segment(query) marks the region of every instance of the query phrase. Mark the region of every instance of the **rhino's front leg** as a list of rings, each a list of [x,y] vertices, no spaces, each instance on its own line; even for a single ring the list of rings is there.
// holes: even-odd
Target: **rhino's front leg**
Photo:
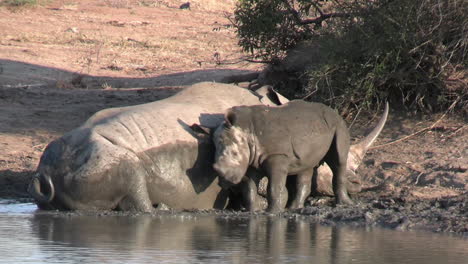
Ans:
[[[309,195],[311,191],[311,183],[314,170],[314,168],[313,168],[305,170],[297,175],[296,188],[296,194],[294,199],[290,206],[290,209],[296,209],[303,208],[305,200]]]
[[[242,197],[243,202],[246,209],[252,212],[261,210],[266,208],[266,203],[265,199],[258,194],[259,183],[263,176],[259,171],[253,168],[248,168],[246,175],[241,182],[240,186]]]
[[[145,170],[138,165],[130,162],[122,162],[120,169],[120,173],[125,176],[122,177],[128,180],[124,182],[127,188],[126,194],[120,202],[118,206],[120,210],[126,211],[149,212],[153,212],[154,208],[150,199],[147,187],[146,176]]]
[[[283,155],[274,155],[267,158],[262,165],[263,169],[268,177],[269,181],[267,192],[268,207],[266,211],[273,213],[277,213],[283,211],[286,205],[288,198],[288,192],[286,186],[286,181],[288,170],[289,161],[287,157]]]
[[[252,212],[260,209],[259,207],[258,209],[256,205],[257,201],[257,186],[254,181],[254,180],[247,176],[248,177],[244,177],[240,184],[241,191],[242,197],[243,202],[246,209]]]

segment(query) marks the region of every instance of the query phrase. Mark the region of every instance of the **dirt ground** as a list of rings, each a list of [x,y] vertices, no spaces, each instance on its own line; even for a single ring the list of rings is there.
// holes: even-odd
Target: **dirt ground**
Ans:
[[[31,7],[15,8],[0,6],[0,198],[12,198],[18,200],[29,200],[26,190],[27,184],[38,163],[41,153],[49,142],[81,124],[95,112],[105,108],[138,104],[166,98],[187,85],[201,81],[221,81],[230,75],[259,69],[260,65],[241,62],[242,54],[237,46],[233,29],[226,26],[229,22],[225,14],[233,11],[234,1],[191,1],[191,10],[182,10],[177,7],[186,1],[127,1],[119,0],[98,1],[87,0],[83,1],[47,1]],[[369,151],[358,171],[364,182],[364,191],[353,197],[357,205],[347,207],[333,206],[332,199],[325,197],[310,198],[305,209],[287,214],[309,215],[326,224],[342,223],[372,226],[377,225],[401,230],[419,229],[468,235],[468,131],[465,118],[451,114],[423,116],[408,115],[398,109],[391,109],[388,122],[373,149]],[[355,139],[363,136],[380,116],[363,113],[351,127],[351,133]],[[413,134],[410,138],[389,145],[385,144]]]

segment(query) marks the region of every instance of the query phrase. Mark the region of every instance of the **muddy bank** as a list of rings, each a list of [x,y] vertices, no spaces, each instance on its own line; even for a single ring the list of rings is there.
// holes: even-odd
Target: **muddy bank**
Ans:
[[[356,205],[335,207],[330,197],[314,197],[309,199],[304,210],[283,213],[284,217],[294,217],[303,216],[327,225],[342,224],[361,226],[378,226],[401,230],[426,230],[436,232],[447,232],[468,235],[468,214],[467,210],[468,192],[468,131],[466,121],[456,116],[447,116],[433,126],[440,119],[441,115],[414,117],[391,108],[387,125],[375,144],[376,148],[369,151],[357,172],[362,178],[364,190],[353,197]],[[165,98],[177,92],[181,88],[125,89],[92,90],[80,89],[62,89],[42,87],[11,87],[0,89],[0,182],[0,198],[9,198],[18,201],[31,201],[26,191],[27,185],[38,163],[42,152],[49,142],[81,124],[94,113],[105,108],[139,104]],[[372,128],[374,123],[379,116],[380,112],[375,115],[363,115],[351,126],[351,134],[356,140],[365,135],[368,128]],[[229,217],[250,217],[248,212],[216,211],[198,211],[197,214],[210,213],[220,214]],[[428,127],[430,128],[403,141],[388,145],[381,145],[412,134]],[[113,212],[106,212],[98,214],[124,214]]]
[[[403,231],[415,230],[428,232],[447,233],[468,237],[468,193],[453,197],[433,199],[411,199],[403,189],[398,195],[377,197],[367,192],[354,196],[355,205],[349,206],[334,206],[332,197],[310,198],[306,207],[302,209],[293,211],[286,211],[277,215],[270,215],[271,217],[300,218],[330,226],[339,225],[370,228],[375,227]],[[183,210],[183,211],[167,209],[157,211],[153,214],[122,212],[69,212],[47,211],[37,211],[40,214],[70,216],[89,215],[101,217],[108,216],[166,215],[187,214],[195,216],[200,215],[215,215],[223,218],[236,219],[268,214],[264,212],[249,213],[244,211],[222,210]]]

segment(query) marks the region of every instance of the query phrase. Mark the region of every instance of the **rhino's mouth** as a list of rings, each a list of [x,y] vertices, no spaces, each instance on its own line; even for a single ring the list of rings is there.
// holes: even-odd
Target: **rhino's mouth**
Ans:
[[[228,189],[232,187],[234,184],[231,182],[226,180],[222,177],[220,177],[219,180],[219,186],[224,189]]]
[[[215,163],[213,166],[214,170],[219,174],[219,180],[220,186],[224,188],[225,187],[227,188],[233,185],[240,183],[242,179],[245,174],[245,172],[241,171],[239,167],[239,166],[232,167],[228,166],[220,165],[219,163]]]

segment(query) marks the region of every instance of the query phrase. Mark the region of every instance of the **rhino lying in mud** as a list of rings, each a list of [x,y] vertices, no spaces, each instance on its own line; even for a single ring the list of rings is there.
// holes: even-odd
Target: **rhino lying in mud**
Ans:
[[[209,138],[197,138],[187,124],[198,123],[208,126],[216,126],[222,122],[224,110],[236,105],[279,104],[281,100],[288,100],[268,89],[260,89],[262,94],[253,92],[233,85],[206,82],[194,85],[167,99],[141,105],[106,109],[98,112],[91,117],[81,126],[67,133],[47,146],[40,160],[37,170],[27,189],[41,209],[85,210],[89,211],[118,209],[148,212],[153,210],[153,206],[163,203],[171,208],[188,209],[225,208],[229,194],[218,186],[218,178],[212,167],[214,152],[214,146]]]
[[[258,179],[251,179],[245,176],[249,168],[259,170],[266,175],[269,181],[267,190],[268,212],[278,212],[283,210],[286,204],[288,193],[286,186],[286,179],[288,175],[296,175],[296,187],[295,196],[290,206],[291,209],[302,208],[311,190],[312,178],[315,168],[320,164],[326,163],[333,173],[332,185],[337,203],[351,204],[347,189],[347,174],[353,174],[370,142],[363,141],[354,148],[348,161],[349,141],[349,132],[343,119],[332,109],[320,103],[311,103],[297,100],[278,107],[258,106],[239,106],[229,109],[225,116],[225,121],[217,127],[213,134],[213,139],[216,149],[214,168],[220,176],[220,183],[224,186],[229,186],[243,182],[250,182],[250,186],[258,185]],[[373,141],[383,127],[388,111],[388,104],[383,119],[367,140]],[[255,196],[244,196],[246,204],[255,205]]]

